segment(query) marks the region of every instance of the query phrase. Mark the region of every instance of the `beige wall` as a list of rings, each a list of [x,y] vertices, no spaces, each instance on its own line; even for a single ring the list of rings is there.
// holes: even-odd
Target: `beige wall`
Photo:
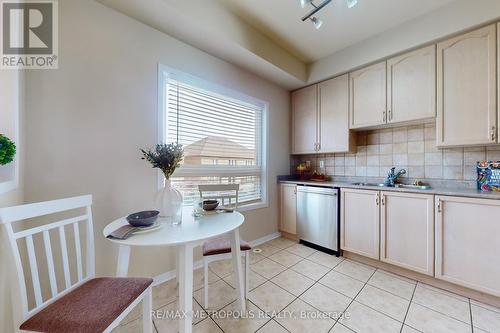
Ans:
[[[157,136],[157,67],[160,63],[234,89],[269,102],[270,132],[270,154],[268,183],[270,204],[268,208],[246,212],[246,222],[242,230],[243,238],[252,240],[277,231],[277,200],[276,175],[289,172],[289,92],[256,76],[172,38],[94,1],[67,0],[59,2],[59,70],[29,71],[26,78],[26,129],[27,155],[25,196],[29,202],[91,193],[94,197],[94,211],[97,270],[98,274],[114,274],[117,249],[101,236],[102,230],[107,223],[128,213],[150,207],[156,190],[158,174],[140,159],[139,148],[155,145]],[[174,268],[174,256],[170,249],[153,248],[132,250],[130,275],[153,276]]]
[[[9,70],[2,70],[0,74],[0,133],[8,135],[12,139],[16,138],[19,133],[15,133],[18,126],[22,129],[23,124],[22,111],[22,76],[19,71]],[[0,289],[1,293],[0,302],[0,332],[12,332],[14,328],[14,324],[11,297],[11,292],[14,297],[18,297],[17,292],[19,287],[11,281],[15,276],[14,268],[11,259],[12,257],[10,248],[3,227],[0,226]],[[0,193],[0,208],[19,204],[23,202],[23,185],[22,168],[20,168],[21,175],[17,189],[4,193]],[[18,161],[22,167],[23,163],[23,144],[22,136],[19,136],[17,141],[18,155]]]

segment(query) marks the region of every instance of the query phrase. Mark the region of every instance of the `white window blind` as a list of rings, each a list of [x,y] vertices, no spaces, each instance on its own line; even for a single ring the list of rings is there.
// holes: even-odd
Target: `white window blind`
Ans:
[[[265,196],[263,183],[264,171],[263,164],[264,150],[263,143],[265,103],[251,101],[246,100],[244,95],[232,94],[230,90],[222,91],[204,83],[196,84],[195,80],[184,81],[170,75],[165,78],[164,82],[166,131],[165,142],[178,142],[184,146],[185,156],[181,167],[174,174],[173,185],[182,192],[185,204],[190,205],[198,195],[197,185],[202,184],[219,184],[236,183],[240,184],[240,191],[239,195],[240,205],[253,203],[262,202]]]

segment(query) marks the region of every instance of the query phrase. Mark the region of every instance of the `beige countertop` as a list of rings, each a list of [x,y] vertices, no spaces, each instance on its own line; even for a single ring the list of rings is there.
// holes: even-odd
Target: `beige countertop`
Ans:
[[[441,187],[432,187],[426,190],[409,188],[386,187],[378,186],[355,185],[349,182],[325,181],[321,182],[313,181],[289,180],[280,180],[279,183],[286,183],[302,185],[306,185],[328,187],[347,188],[358,189],[399,192],[424,194],[443,195],[475,198],[500,200],[500,192],[482,192],[475,189],[465,188]]]

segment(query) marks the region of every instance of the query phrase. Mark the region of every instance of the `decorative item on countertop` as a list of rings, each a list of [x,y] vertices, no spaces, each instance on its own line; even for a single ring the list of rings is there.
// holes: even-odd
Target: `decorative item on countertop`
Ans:
[[[329,179],[329,177],[322,173],[320,173],[315,170],[312,175],[310,179],[312,181],[319,181],[317,182],[328,181]]]
[[[14,157],[16,153],[16,147],[13,141],[11,140],[7,137],[1,134],[0,135],[0,165],[5,165],[11,163],[14,159]]]
[[[299,164],[296,168],[297,173],[300,180],[305,180],[310,177],[308,175],[309,173],[311,168],[311,164],[310,161],[306,161]]]
[[[478,161],[477,164],[477,189],[481,191],[487,192],[491,191],[496,192],[500,192],[500,161]]]
[[[184,151],[182,145],[175,143],[171,143],[169,144],[157,144],[155,149],[149,150],[148,151],[141,149],[143,155],[142,159],[144,159],[151,163],[152,167],[160,169],[163,173],[165,178],[165,183],[164,188],[157,193],[155,201],[155,206],[160,212],[160,216],[169,219],[174,224],[180,224],[182,220],[182,205],[183,199],[181,193],[176,189],[172,187],[170,178],[183,159]]]
[[[149,211],[143,211],[131,214],[126,217],[126,221],[127,220],[129,224],[135,227],[145,227],[153,225],[157,219],[160,212],[155,210],[151,210]]]

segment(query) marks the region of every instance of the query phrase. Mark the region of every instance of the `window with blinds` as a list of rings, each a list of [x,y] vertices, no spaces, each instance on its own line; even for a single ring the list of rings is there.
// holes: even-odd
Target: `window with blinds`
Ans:
[[[191,205],[198,196],[197,185],[202,184],[218,184],[237,183],[241,185],[239,195],[240,205],[263,202],[265,198],[265,189],[263,177],[265,177],[264,144],[264,114],[266,110],[265,103],[224,88],[190,77],[168,74],[163,81],[165,133],[164,140],[168,142],[177,142],[184,146],[185,156],[181,166],[174,174],[172,184],[183,193],[185,205]]]

